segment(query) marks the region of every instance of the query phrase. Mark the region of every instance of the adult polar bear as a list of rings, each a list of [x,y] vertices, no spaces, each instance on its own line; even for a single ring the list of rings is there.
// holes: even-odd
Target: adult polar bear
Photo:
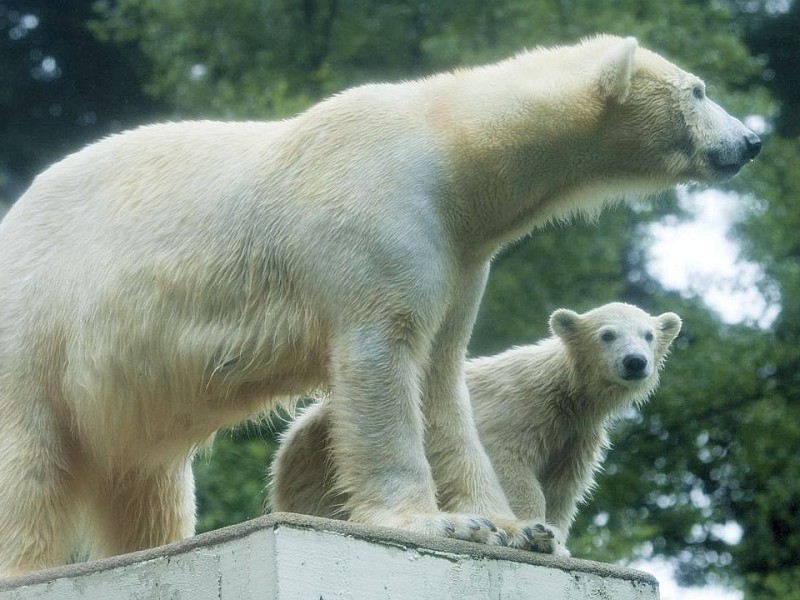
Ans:
[[[506,243],[555,218],[599,210],[608,200],[630,193],[652,192],[686,181],[710,182],[731,177],[759,151],[758,137],[704,96],[703,82],[627,38],[597,37],[574,46],[529,52],[497,64],[394,85],[370,85],[348,90],[287,121],[264,123],[185,122],[150,126],[105,139],[59,162],[40,175],[0,224],[0,570],[11,575],[68,561],[79,515],[96,557],[174,541],[194,533],[191,455],[214,431],[314,389],[327,388],[332,396],[332,448],[341,490],[349,496],[348,513],[361,522],[525,547],[542,530],[515,519],[476,433],[464,384],[463,358],[493,253]],[[450,500],[439,512],[436,491]]]

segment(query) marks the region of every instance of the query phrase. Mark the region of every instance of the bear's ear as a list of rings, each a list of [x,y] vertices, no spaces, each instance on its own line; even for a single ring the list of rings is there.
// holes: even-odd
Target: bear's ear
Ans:
[[[578,313],[568,309],[558,309],[550,316],[549,325],[552,333],[563,340],[567,340],[575,336],[578,331],[581,317]]]
[[[680,317],[676,314],[671,312],[667,312],[660,315],[656,318],[659,330],[659,342],[662,347],[666,349],[678,335],[680,332],[682,324]]]
[[[635,37],[627,37],[619,42],[608,52],[602,56],[597,72],[600,94],[608,100],[622,104],[627,98],[630,90],[633,68],[634,56],[638,43]]]

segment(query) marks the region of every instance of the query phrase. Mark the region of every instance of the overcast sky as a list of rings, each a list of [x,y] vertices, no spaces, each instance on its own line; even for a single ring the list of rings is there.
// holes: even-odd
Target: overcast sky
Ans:
[[[683,188],[679,190],[680,205],[691,215],[691,219],[682,222],[671,216],[649,227],[652,243],[650,247],[648,269],[651,275],[660,281],[664,287],[689,295],[698,295],[727,323],[745,322],[764,327],[768,327],[776,317],[780,307],[767,301],[757,285],[767,283],[761,266],[741,258],[738,244],[730,235],[732,225],[741,220],[748,210],[754,210],[754,201],[741,198],[734,193],[725,193],[712,189],[696,191]]]

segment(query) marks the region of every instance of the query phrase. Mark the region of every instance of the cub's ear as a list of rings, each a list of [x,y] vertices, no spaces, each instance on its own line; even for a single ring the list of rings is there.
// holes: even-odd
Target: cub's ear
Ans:
[[[619,42],[609,51],[602,56],[597,72],[599,90],[601,95],[611,101],[621,104],[625,102],[630,91],[634,57],[638,43],[635,37],[627,37]]]
[[[549,321],[549,325],[552,333],[563,340],[568,340],[577,334],[581,318],[580,314],[568,309],[559,309],[551,314]]]
[[[680,332],[682,324],[680,317],[676,314],[671,312],[660,314],[656,319],[658,324],[659,334],[659,343],[665,348],[671,344]]]

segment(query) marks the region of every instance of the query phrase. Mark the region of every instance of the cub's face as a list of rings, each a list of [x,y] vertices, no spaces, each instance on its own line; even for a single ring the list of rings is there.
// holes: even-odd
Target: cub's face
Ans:
[[[598,361],[609,378],[618,382],[634,386],[652,377],[657,371],[657,332],[654,319],[649,318],[623,322],[613,320],[597,322],[598,327],[594,333],[595,339],[592,344],[596,347]]]
[[[552,314],[550,322],[553,333],[563,340],[575,360],[580,362],[581,371],[593,373],[594,378],[629,388],[652,387],[657,379],[658,371],[662,364],[669,346],[678,334],[681,326],[680,318],[673,313],[665,313],[655,318],[635,306],[622,303],[611,303],[583,314],[561,309]]]

